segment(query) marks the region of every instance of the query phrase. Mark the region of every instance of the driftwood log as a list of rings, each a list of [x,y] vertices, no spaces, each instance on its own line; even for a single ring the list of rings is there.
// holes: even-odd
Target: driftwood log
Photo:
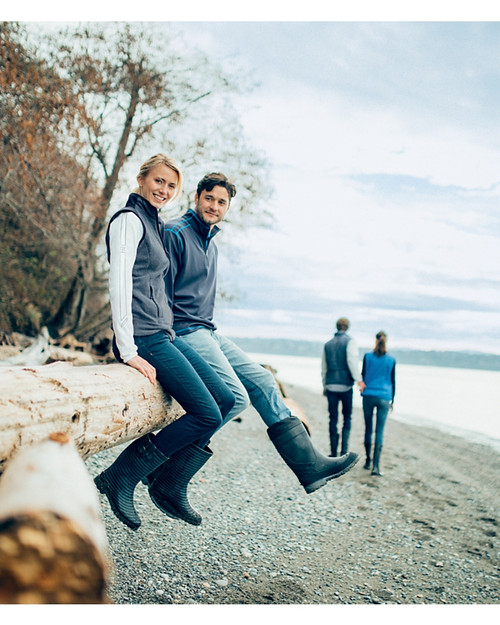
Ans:
[[[0,475],[9,458],[19,449],[42,441],[54,432],[66,433],[83,459],[103,450],[136,438],[148,432],[159,429],[181,416],[184,412],[178,403],[163,391],[159,383],[154,386],[136,370],[121,364],[75,366],[67,362],[58,362],[47,365],[24,367],[0,367]],[[282,384],[277,382],[285,403],[295,415],[301,419],[310,434],[310,428],[303,410],[287,393]]]
[[[127,441],[164,426],[185,413],[179,404],[163,391],[159,384],[153,385],[136,370],[121,364],[98,365],[78,367],[70,364],[58,362],[48,365],[30,367],[0,367],[0,473],[13,453],[20,449],[42,441],[55,432],[62,432],[70,438],[79,454],[84,459],[100,451]]]
[[[55,433],[46,441],[20,451],[12,458],[0,480],[0,603],[25,604],[37,604],[102,603],[107,602],[105,594],[109,569],[109,551],[97,493],[83,461],[65,434]]]
[[[64,362],[36,366],[12,366],[19,360],[3,361],[0,367],[0,603],[106,603],[105,591],[108,563],[106,536],[100,515],[99,497],[83,461],[90,455],[163,427],[185,413],[180,405],[162,390],[159,384],[153,385],[136,370],[120,364],[77,366]],[[287,394],[282,384],[276,380],[285,402],[310,430],[303,411]],[[46,344],[42,342],[26,355],[35,362],[47,357]]]

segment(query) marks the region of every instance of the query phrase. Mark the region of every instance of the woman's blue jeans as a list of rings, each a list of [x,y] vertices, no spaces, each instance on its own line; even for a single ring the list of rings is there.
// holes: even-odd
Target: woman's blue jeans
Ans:
[[[172,342],[166,332],[158,332],[151,335],[134,337],[139,355],[155,367],[157,379],[167,394],[171,395],[185,410],[186,414],[164,427],[155,437],[155,444],[167,456],[191,443],[206,442],[219,427],[234,404],[234,395],[207,363],[186,343],[178,336]]]
[[[373,433],[373,414],[376,409],[375,441],[375,445],[383,445],[383,439],[384,429],[390,407],[390,401],[374,396],[363,396],[362,401],[365,424],[365,434],[364,443],[371,446]]]

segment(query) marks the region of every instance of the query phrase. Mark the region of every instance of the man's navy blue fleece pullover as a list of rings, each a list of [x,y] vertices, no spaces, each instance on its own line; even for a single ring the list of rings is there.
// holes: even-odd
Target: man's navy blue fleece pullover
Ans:
[[[200,220],[194,211],[190,209],[186,214],[167,223],[164,232],[164,242],[170,261],[170,268],[165,278],[167,296],[174,316],[173,328],[178,335],[189,333],[201,327],[216,329],[213,319],[216,291],[218,249],[212,240],[219,230],[217,226],[210,228]]]

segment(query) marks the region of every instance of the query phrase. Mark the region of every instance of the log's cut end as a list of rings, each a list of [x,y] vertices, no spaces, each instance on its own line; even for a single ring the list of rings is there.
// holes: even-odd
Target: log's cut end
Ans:
[[[66,435],[55,435],[40,443],[19,451],[9,462],[0,480],[0,603],[27,604],[76,604],[105,603],[105,581],[111,569],[107,539],[100,511],[99,498],[94,484],[83,461],[70,441],[66,442]]]
[[[39,513],[7,518],[0,521],[0,603],[7,604],[96,604],[107,603],[105,571],[101,554],[94,543],[87,538],[71,520],[50,512]]]

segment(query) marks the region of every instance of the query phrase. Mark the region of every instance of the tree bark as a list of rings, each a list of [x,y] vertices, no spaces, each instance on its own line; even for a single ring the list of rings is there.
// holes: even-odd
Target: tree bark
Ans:
[[[82,604],[107,602],[105,594],[110,567],[109,550],[97,493],[83,461],[65,434],[53,434],[48,440],[20,451],[12,458],[0,480],[0,603],[25,604]]]
[[[179,404],[164,392],[159,383],[154,386],[136,370],[122,364],[99,365],[75,367],[68,363],[57,362],[49,365],[29,367],[0,367],[0,473],[8,459],[19,449],[42,441],[54,432],[62,432],[70,438],[83,460],[95,453],[163,427],[185,413]]]

